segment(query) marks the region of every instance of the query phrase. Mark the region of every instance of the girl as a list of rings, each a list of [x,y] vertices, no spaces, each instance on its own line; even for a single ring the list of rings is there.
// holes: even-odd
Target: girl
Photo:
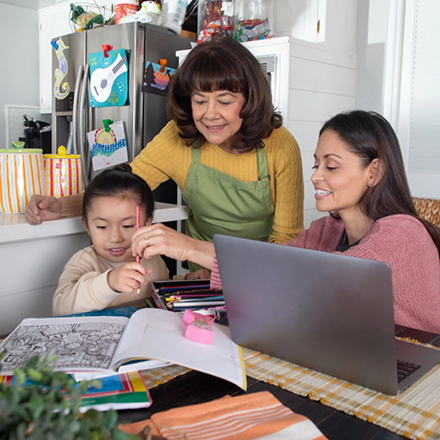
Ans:
[[[146,298],[150,296],[152,281],[169,279],[168,269],[160,256],[155,256],[150,259],[142,259],[138,264],[131,250],[131,238],[136,229],[136,206],[140,206],[140,225],[150,225],[153,219],[154,201],[151,189],[143,179],[132,173],[130,165],[124,164],[105,170],[94,178],[84,192],[83,205],[83,223],[92,240],[92,245],[76,253],[66,265],[60,278],[58,287],[53,297],[53,315],[64,315],[99,310],[109,307],[133,305],[139,307],[145,306]],[[140,295],[136,293],[140,287]]]

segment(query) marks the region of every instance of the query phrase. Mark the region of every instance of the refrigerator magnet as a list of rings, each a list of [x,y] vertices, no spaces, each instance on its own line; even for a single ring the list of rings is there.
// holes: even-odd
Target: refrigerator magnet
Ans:
[[[167,67],[166,68],[167,59],[161,59],[160,64],[156,64],[151,62],[147,62],[145,69],[143,83],[143,93],[150,93],[162,96],[167,96],[170,80],[177,70]]]
[[[118,50],[111,50],[107,52],[97,52],[89,54],[90,78],[90,107],[101,107],[124,106],[126,103],[128,95],[128,66],[126,52],[123,48]]]

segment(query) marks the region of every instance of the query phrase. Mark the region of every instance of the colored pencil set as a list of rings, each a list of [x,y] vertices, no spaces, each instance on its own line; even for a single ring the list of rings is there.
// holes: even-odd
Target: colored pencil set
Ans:
[[[210,289],[209,280],[189,280],[187,281],[181,281],[159,282],[154,283],[152,294],[157,306],[160,308],[177,312],[188,310],[213,310],[221,308],[223,309],[225,304],[222,290],[216,290]]]

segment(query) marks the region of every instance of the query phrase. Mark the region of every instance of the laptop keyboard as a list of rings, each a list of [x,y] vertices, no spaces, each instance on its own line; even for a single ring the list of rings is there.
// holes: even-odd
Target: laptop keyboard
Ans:
[[[420,368],[420,365],[415,364],[404,361],[398,360],[397,361],[398,382],[400,382],[404,379],[410,375],[415,371]]]

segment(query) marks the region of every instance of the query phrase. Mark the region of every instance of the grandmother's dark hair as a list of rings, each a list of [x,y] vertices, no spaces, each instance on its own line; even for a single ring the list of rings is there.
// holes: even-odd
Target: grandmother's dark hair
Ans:
[[[432,223],[420,217],[414,205],[405,173],[404,163],[398,139],[390,123],[378,113],[359,110],[355,110],[350,112],[338,114],[327,121],[320,130],[320,135],[328,129],[336,133],[348,146],[350,151],[357,155],[362,161],[365,168],[375,159],[379,159],[382,166],[382,177],[374,186],[367,188],[360,200],[360,207],[367,216],[373,220],[377,220],[384,217],[397,214],[406,214],[416,218],[423,223],[440,252],[440,230]]]
[[[145,211],[147,220],[153,216],[154,208],[154,197],[151,189],[144,179],[133,173],[130,164],[120,164],[110,168],[106,169],[94,177],[86,188],[84,193],[83,202],[83,216],[86,220],[93,200],[99,197],[116,197],[133,198],[138,206]]]
[[[187,57],[172,79],[168,102],[168,114],[176,123],[181,132],[181,136],[185,141],[186,145],[200,147],[205,140],[194,124],[191,107],[191,96],[194,91],[209,92],[220,90],[226,90],[244,95],[244,104],[239,116],[243,119],[241,127],[236,136],[237,141],[233,146],[239,150],[247,151],[257,148],[263,147],[262,139],[269,137],[273,130],[282,125],[282,115],[273,108],[270,84],[258,61],[249,50],[233,38],[223,37],[199,44],[191,50]]]

